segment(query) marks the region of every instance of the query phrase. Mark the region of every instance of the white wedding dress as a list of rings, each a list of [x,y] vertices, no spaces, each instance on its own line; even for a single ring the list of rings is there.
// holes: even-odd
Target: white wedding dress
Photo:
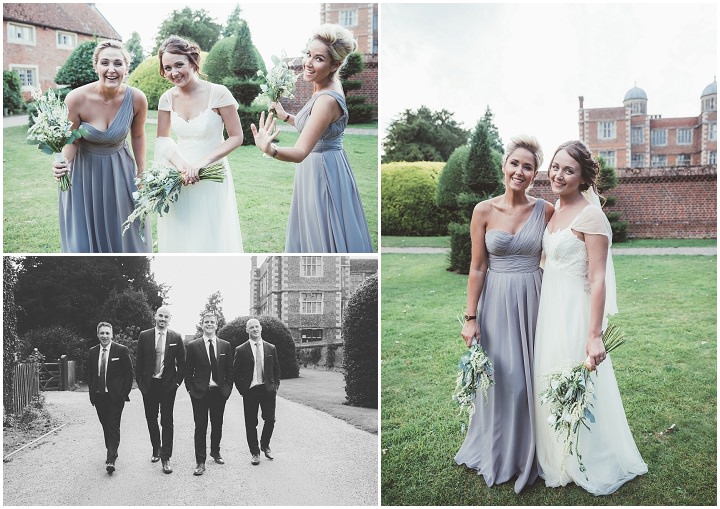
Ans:
[[[572,481],[594,495],[604,495],[612,493],[629,480],[647,472],[647,467],[636,446],[626,418],[610,355],[604,360],[593,375],[595,398],[591,410],[597,422],[589,423],[590,431],[580,426],[579,450],[587,472],[580,472],[576,456],[564,456],[564,448],[555,431],[547,422],[549,412],[546,406],[541,404],[539,396],[547,387],[547,377],[550,373],[580,364],[586,357],[585,349],[590,318],[590,293],[586,244],[575,236],[572,230],[588,234],[602,234],[613,240],[610,226],[601,208],[588,204],[567,228],[552,233],[545,229],[543,240],[545,262],[535,339],[534,362],[536,452],[541,476],[549,487],[563,486]],[[612,259],[609,254],[606,274],[606,301],[605,316],[617,312],[615,296],[615,281]]]
[[[177,202],[171,204],[169,211],[158,218],[157,228],[158,240],[158,251],[168,253],[211,252],[242,253],[243,249],[234,184],[227,158],[222,158],[226,168],[224,183],[202,180],[193,185],[183,186]],[[222,117],[212,109],[230,105],[237,107],[237,103],[227,88],[221,85],[211,84],[210,99],[206,109],[194,118],[187,120],[179,116],[172,108],[172,89],[165,92],[159,100],[158,110],[170,111],[172,130],[176,137],[176,149],[186,162],[193,163],[211,151],[224,141]],[[164,148],[157,144],[155,159],[166,162],[163,157]]]

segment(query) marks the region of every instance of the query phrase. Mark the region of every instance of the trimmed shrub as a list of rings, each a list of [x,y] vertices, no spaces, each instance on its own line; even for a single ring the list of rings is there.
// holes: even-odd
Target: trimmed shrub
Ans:
[[[255,106],[241,106],[238,108],[238,112],[243,131],[243,146],[250,145],[254,145],[254,138],[250,127],[252,123],[258,125],[261,113],[268,110],[266,108]],[[282,134],[278,135],[282,137]]]
[[[344,344],[344,367],[346,387],[346,398],[349,405],[373,408],[378,408],[378,276],[375,274],[365,280],[352,296],[348,302],[342,325],[342,336]]]
[[[136,67],[136,68],[128,77],[127,84],[142,90],[145,94],[148,101],[148,108],[151,110],[157,110],[159,100],[162,94],[173,86],[170,82],[159,74],[159,59],[157,54],[146,59]]]
[[[468,191],[464,181],[464,174],[470,150],[470,145],[463,145],[454,150],[441,172],[436,190],[435,201],[438,207],[450,210],[458,210],[458,197],[460,193]]]
[[[86,339],[81,337],[74,331],[63,326],[55,325],[56,326],[44,327],[30,330],[21,336],[21,345],[19,353],[21,357],[25,357],[31,354],[36,347],[44,355],[46,359],[51,362],[55,361],[63,355],[67,355],[70,360],[84,360],[87,356],[88,343]]]
[[[310,364],[311,365],[318,365],[322,357],[322,346],[314,346],[312,347],[298,348],[296,351],[296,356],[299,363],[306,367]]]
[[[6,109],[9,114],[12,114],[22,112],[25,108],[25,103],[21,91],[21,84],[18,73],[15,71],[3,71],[3,109]]]
[[[248,335],[245,329],[246,324],[250,319],[255,318],[259,320],[262,327],[262,338],[276,347],[281,373],[281,379],[295,378],[299,377],[299,369],[294,341],[288,328],[281,321],[274,317],[266,315],[256,316],[241,316],[229,322],[217,332],[218,337],[230,342],[233,350],[249,339]]]
[[[262,92],[259,82],[260,81],[254,80],[241,79],[233,76],[222,78],[221,84],[227,87],[230,92],[241,106],[245,106],[250,105],[257,96]]]
[[[373,105],[365,103],[367,97],[363,96],[346,96],[346,102],[348,110],[348,114],[349,118],[348,123],[353,124],[368,123],[374,120],[375,116],[375,109]]]
[[[93,67],[93,54],[98,41],[92,40],[80,44],[71,54],[68,59],[59,70],[54,80],[58,85],[67,85],[70,89],[74,89],[86,84],[96,81],[98,77]]]
[[[448,227],[450,238],[451,249],[448,257],[449,265],[447,270],[457,272],[463,274],[468,274],[471,260],[471,246],[470,223],[451,223]]]
[[[443,163],[435,162],[395,162],[381,165],[381,181],[382,191],[381,196],[382,230],[384,235],[433,236],[445,235],[453,213],[438,208],[435,204],[435,189]]]

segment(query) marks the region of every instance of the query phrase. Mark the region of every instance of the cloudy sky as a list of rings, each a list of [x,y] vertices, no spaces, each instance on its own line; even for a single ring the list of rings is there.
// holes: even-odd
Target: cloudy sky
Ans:
[[[175,10],[181,10],[186,6],[195,11],[205,9],[215,21],[224,26],[236,5],[241,4],[241,17],[246,20],[251,32],[253,43],[264,58],[267,66],[271,67],[271,55],[279,55],[284,51],[290,56],[299,56],[313,29],[320,23],[320,3],[310,3],[290,2],[281,4],[273,3],[264,4],[260,3],[228,2],[224,3],[185,3],[162,1],[145,2],[135,0],[121,1],[102,1],[95,3],[98,9],[121,35],[124,41],[128,40],[134,31],[139,33],[144,48],[148,53],[154,46],[159,26]]]
[[[700,114],[700,95],[717,73],[717,7],[713,4],[501,4],[400,4],[382,3],[381,8],[380,60],[381,92],[381,134],[385,131],[391,120],[407,109],[416,109],[424,105],[435,111],[446,109],[467,128],[472,128],[490,105],[504,143],[519,133],[533,134],[541,141],[547,159],[560,143],[578,136],[578,96],[584,96],[585,108],[620,107],[626,92],[636,84],[648,94],[648,112],[665,118],[695,116]]]

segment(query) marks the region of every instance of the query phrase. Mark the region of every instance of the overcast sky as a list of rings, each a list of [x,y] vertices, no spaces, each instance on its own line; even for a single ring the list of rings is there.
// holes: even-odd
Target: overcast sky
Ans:
[[[250,29],[253,43],[263,57],[268,68],[272,67],[271,55],[279,55],[284,51],[290,56],[299,56],[314,28],[320,24],[320,3],[310,3],[290,2],[281,4],[271,3],[266,4],[237,2],[215,3],[188,3],[161,1],[145,2],[130,0],[125,2],[101,1],[96,3],[97,8],[120,34],[124,42],[128,40],[134,31],[139,33],[143,46],[148,53],[153,49],[158,29],[162,23],[175,10],[181,10],[186,6],[195,11],[205,9],[215,21],[224,26],[233,9],[240,3],[241,9],[241,18],[246,20]]]
[[[424,105],[435,111],[446,109],[466,128],[473,128],[489,105],[505,144],[515,134],[526,133],[538,137],[546,156],[543,170],[555,148],[564,141],[578,137],[578,96],[584,96],[584,108],[621,107],[625,93],[636,84],[648,94],[648,113],[661,115],[665,118],[700,115],[700,95],[717,73],[717,7],[713,4],[470,4],[382,4],[381,8],[380,60],[381,98],[380,130],[384,134],[391,120],[407,109],[416,109]]]

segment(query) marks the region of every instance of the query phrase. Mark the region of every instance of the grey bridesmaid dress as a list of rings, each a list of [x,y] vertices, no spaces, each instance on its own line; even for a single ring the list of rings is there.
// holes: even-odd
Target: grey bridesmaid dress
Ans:
[[[285,251],[289,253],[365,253],[374,252],[365,215],[355,180],[341,140],[348,121],[348,112],[344,96],[334,91],[322,91],[312,97],[296,116],[295,124],[298,131],[302,131],[311,114],[312,106],[319,96],[325,94],[331,95],[339,104],[343,112],[341,118],[329,125],[309,155],[301,162],[296,165],[294,187],[287,230]]]
[[[487,230],[485,240],[488,256],[488,268],[477,311],[477,322],[480,332],[480,342],[493,363],[495,384],[489,389],[487,404],[482,394],[478,393],[475,404],[476,411],[469,426],[464,442],[455,457],[456,464],[464,464],[483,476],[488,486],[506,482],[516,477],[514,487],[516,494],[538,478],[538,470],[535,449],[535,433],[533,379],[532,373],[534,340],[542,278],[540,264],[545,217],[544,201],[538,199],[528,220],[515,235],[499,230]]]
[[[137,190],[135,183],[136,166],[126,140],[133,120],[133,89],[128,86],[122,103],[115,117],[104,132],[85,122],[81,124],[87,131],[87,135],[80,139],[76,156],[71,163],[71,188],[67,191],[59,191],[59,220],[62,252],[71,253],[147,253],[152,251],[150,221],[145,221],[145,241],[140,237],[138,223],[122,234],[122,224],[134,208],[133,192]]]

